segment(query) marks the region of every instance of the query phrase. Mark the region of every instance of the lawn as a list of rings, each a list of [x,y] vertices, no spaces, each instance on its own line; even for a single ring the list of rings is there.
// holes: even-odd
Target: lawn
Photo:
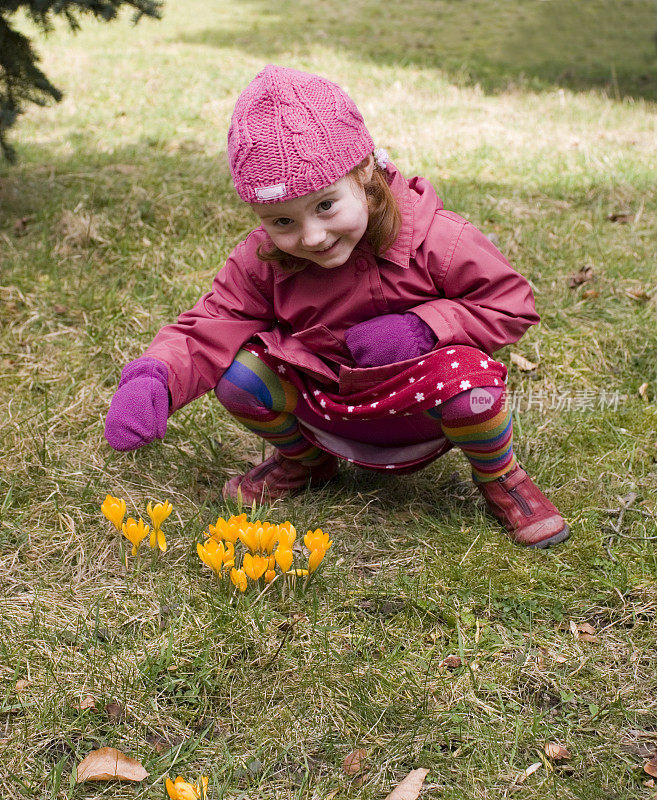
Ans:
[[[485,800],[499,797],[627,800],[656,796],[643,767],[657,747],[657,524],[657,58],[654,4],[648,0],[503,0],[410,0],[405,5],[319,0],[189,0],[165,5],[163,20],[101,25],[88,19],[75,37],[62,27],[37,43],[46,72],[66,95],[57,107],[29,110],[12,132],[19,163],[0,165],[0,746],[0,790],[7,798],[163,797],[166,776],[209,777],[209,798],[382,798],[415,766],[429,769],[421,798]],[[262,457],[261,447],[207,395],[172,416],[165,440],[132,453],[113,453],[103,438],[104,418],[123,363],[140,355],[159,327],[193,304],[254,221],[231,189],[224,135],[239,90],[269,61],[324,74],[349,89],[374,136],[404,174],[429,177],[446,204],[493,237],[534,288],[542,323],[497,356],[509,365],[518,458],[572,525],[572,539],[552,551],[529,552],[512,545],[484,510],[460,453],[452,452],[419,474],[392,478],[345,467],[329,487],[253,512],[262,519],[330,532],[334,544],[307,592],[250,591],[232,599],[195,554],[204,527],[236,511],[221,502],[222,482]],[[146,516],[146,502],[169,499],[175,510],[165,524],[168,552],[133,559],[99,509],[107,493],[126,498],[129,514]],[[89,750],[111,746],[142,762],[151,775],[141,784],[75,783],[75,767]],[[364,769],[347,776],[342,761],[352,750],[365,750]],[[566,746],[572,757],[558,762],[544,755],[548,741]],[[516,355],[537,366],[523,372]]]

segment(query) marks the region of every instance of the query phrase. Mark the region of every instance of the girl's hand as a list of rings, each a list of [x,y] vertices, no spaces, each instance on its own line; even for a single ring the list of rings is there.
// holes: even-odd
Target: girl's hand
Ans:
[[[436,343],[436,338],[431,328],[416,314],[410,312],[403,314],[391,314],[379,316],[353,326],[345,332],[345,341],[357,365],[361,367],[370,367],[396,363],[422,355],[430,351]]]
[[[136,449],[158,438],[164,438],[166,431],[169,405],[167,380],[168,372],[166,365],[154,358],[142,357],[126,365],[122,372],[118,388],[111,401],[105,427],[105,438],[114,450],[124,451]]]

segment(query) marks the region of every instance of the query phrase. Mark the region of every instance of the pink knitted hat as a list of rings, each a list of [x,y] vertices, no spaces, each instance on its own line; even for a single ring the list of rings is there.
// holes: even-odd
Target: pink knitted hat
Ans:
[[[355,104],[339,86],[319,76],[269,64],[254,79],[238,97],[228,134],[228,155],[232,177],[238,194],[245,202],[270,203],[294,199],[329,186],[344,176],[374,150],[374,143]]]

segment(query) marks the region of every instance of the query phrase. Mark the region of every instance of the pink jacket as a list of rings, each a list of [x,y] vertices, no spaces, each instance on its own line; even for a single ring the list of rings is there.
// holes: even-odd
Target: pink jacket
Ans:
[[[257,228],[235,248],[213,282],[212,289],[174,323],[161,328],[145,354],[167,364],[173,411],[212,389],[247,340],[258,337],[270,353],[323,382],[336,382],[341,392],[366,387],[390,367],[356,368],[344,341],[344,333],[350,326],[383,314],[413,311],[433,329],[440,347],[455,343],[475,346],[490,354],[519,339],[530,325],[538,323],[531,287],[479,230],[456,214],[445,210],[430,183],[421,176],[407,181],[390,162],[387,166],[391,188],[400,206],[402,221],[400,232],[392,246],[377,259],[366,241],[362,239],[344,265],[329,272],[311,262],[302,272],[286,273],[279,265],[260,261],[255,254],[260,243],[271,244],[263,228]]]

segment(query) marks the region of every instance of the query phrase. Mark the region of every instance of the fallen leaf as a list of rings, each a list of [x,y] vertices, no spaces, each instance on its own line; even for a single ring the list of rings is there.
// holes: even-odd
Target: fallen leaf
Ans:
[[[657,777],[657,751],[650,760],[645,764],[643,768],[645,772],[653,777]]]
[[[595,643],[599,642],[599,638],[595,635],[586,633],[580,633],[579,638],[581,641],[585,641],[591,643]]]
[[[80,703],[74,704],[71,707],[82,710],[89,709],[96,710],[95,699],[92,695],[86,695]]]
[[[16,682],[15,687],[16,692],[21,692],[25,690],[30,684],[31,682],[28,680],[24,679],[20,679]]]
[[[138,761],[129,757],[112,747],[104,747],[92,751],[81,761],[77,768],[77,783],[88,781],[119,780],[120,781],[139,782],[145,779],[149,774]]]
[[[566,760],[571,758],[570,752],[563,746],[555,742],[547,742],[544,749],[547,757],[555,761]]]
[[[359,749],[351,752],[345,757],[343,764],[343,769],[346,774],[351,775],[355,775],[364,769],[367,756],[367,751],[364,749]]]
[[[621,224],[626,224],[633,221],[635,217],[634,214],[626,213],[613,212],[607,215],[607,219],[612,222],[620,223]]]
[[[120,721],[124,714],[124,708],[119,703],[115,702],[111,702],[105,706],[105,712],[107,715],[110,722],[115,723]]]
[[[385,799],[388,800],[414,800],[418,797],[429,769],[419,768],[410,772]]]
[[[449,655],[438,664],[439,668],[456,669],[462,667],[462,661],[460,657],[456,655]]]
[[[643,301],[650,300],[651,296],[645,289],[639,288],[635,289],[629,288],[625,290],[625,295],[635,300]]]
[[[598,291],[593,289],[585,290],[582,294],[582,298],[587,299],[591,299],[595,298],[599,296],[599,292]]]
[[[535,762],[522,772],[516,777],[515,782],[517,784],[523,783],[528,777],[538,770],[542,766],[541,762]]]
[[[569,628],[571,633],[576,640],[580,639],[579,638],[579,630],[577,625],[572,619],[569,623]]]
[[[655,782],[652,778],[645,781],[643,785],[649,788],[651,788],[655,786]]]
[[[584,633],[593,635],[597,632],[594,627],[588,623],[583,623],[577,626],[580,633]]]
[[[176,747],[184,741],[183,737],[179,736],[172,736],[170,739],[155,733],[148,733],[145,737],[146,740],[158,754],[164,753],[173,747]]]
[[[52,307],[54,313],[60,315],[67,314],[69,309],[65,305],[59,304],[54,304]]]
[[[647,391],[649,384],[646,382],[641,385],[638,390],[639,395],[646,401],[648,401],[649,397],[648,399]]]
[[[517,366],[520,371],[531,371],[537,368],[538,364],[533,363],[524,357],[516,353],[511,353],[510,358],[511,362]]]
[[[591,266],[586,266],[581,268],[576,272],[570,275],[568,279],[568,285],[571,289],[576,287],[592,280],[594,276],[593,269]]]

